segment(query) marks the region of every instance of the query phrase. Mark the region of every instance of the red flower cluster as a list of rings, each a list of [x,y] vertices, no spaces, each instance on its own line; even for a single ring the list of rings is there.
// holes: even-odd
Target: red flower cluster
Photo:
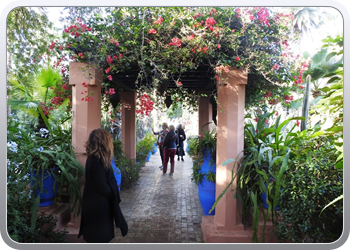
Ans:
[[[268,104],[272,105],[276,105],[280,100],[279,98],[272,98],[271,95],[271,91],[268,91],[265,95],[264,93],[264,97],[266,100],[267,98]]]
[[[201,16],[205,16],[203,14],[199,12],[198,14],[193,16],[194,20],[195,19]]]
[[[44,114],[45,115],[49,115],[51,110],[53,110],[53,107],[48,105],[47,103],[40,103],[40,106]]]
[[[154,101],[153,103],[148,95],[149,94],[144,94],[138,98],[137,101],[139,105],[136,111],[137,114],[146,115],[148,116],[153,109],[153,107]]]
[[[65,34],[66,33],[70,33],[73,36],[77,37],[81,36],[81,34],[87,31],[92,31],[92,28],[88,28],[87,25],[82,23],[82,20],[78,19],[77,18],[78,24],[76,25],[72,25],[69,27],[64,29]]]
[[[280,66],[276,64],[272,67],[271,71],[272,70],[273,72],[274,69],[279,70],[280,68]]]
[[[157,21],[153,22],[153,24],[157,25],[157,24],[161,25],[163,21],[163,18],[162,17],[158,17]]]
[[[294,81],[295,79],[294,84],[298,86],[298,87],[303,89],[304,87],[300,85],[298,85],[302,83],[305,81],[301,78],[303,77],[303,72],[307,70],[308,68],[308,64],[307,62],[303,62],[298,73],[298,76],[294,76],[293,75]]]
[[[217,14],[217,10],[213,9],[211,9],[209,15],[213,15],[212,14],[214,15]]]
[[[195,38],[194,34],[193,34],[189,36],[187,36],[187,40],[190,40],[188,41],[193,40],[195,39]]]
[[[119,55],[119,59],[118,56],[114,55],[112,59],[112,56],[108,55],[106,61],[108,64],[112,64],[113,62],[113,58],[116,60],[120,59],[124,56],[120,53]],[[109,69],[110,71],[110,68]]]
[[[119,45],[118,41],[114,40],[115,39],[110,39],[111,44],[112,43],[115,43],[116,46],[120,46]]]
[[[290,103],[289,102],[294,100],[292,95],[285,95],[284,98],[286,104]]]
[[[158,32],[156,30],[152,28],[152,29],[149,30],[149,34],[156,34]]]
[[[216,22],[213,17],[209,17],[211,18],[207,18],[205,22],[205,27],[209,28],[208,29],[212,31],[214,30],[213,26],[214,24],[215,26]]]
[[[169,43],[169,46],[173,46],[180,47],[182,46],[181,41],[179,38],[173,38],[171,41],[173,42]]]
[[[111,88],[107,91],[105,91],[105,95],[106,94],[112,95],[116,93],[114,88]]]

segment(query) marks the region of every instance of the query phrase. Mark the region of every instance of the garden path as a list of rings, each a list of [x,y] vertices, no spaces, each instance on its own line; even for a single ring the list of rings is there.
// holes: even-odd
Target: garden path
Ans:
[[[136,185],[128,189],[123,189],[120,191],[121,201],[120,206],[129,227],[129,233],[124,237],[122,237],[119,229],[116,229],[115,237],[110,243],[203,243],[203,239],[201,227],[201,220],[203,213],[198,196],[197,185],[191,181],[192,161],[187,153],[184,158],[185,162],[175,160],[175,169],[173,177],[168,175],[163,176],[162,171],[158,168],[161,164],[159,149],[157,152],[151,156],[150,161],[141,169],[140,178]],[[170,166],[169,161],[168,174]]]

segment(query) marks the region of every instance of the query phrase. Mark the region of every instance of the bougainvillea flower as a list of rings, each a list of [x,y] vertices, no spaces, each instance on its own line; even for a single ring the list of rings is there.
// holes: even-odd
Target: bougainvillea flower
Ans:
[[[112,95],[116,93],[114,88],[110,88],[109,91],[109,95]]]
[[[152,28],[152,29],[149,30],[149,34],[156,34],[158,32],[156,30]]]
[[[107,63],[111,64],[113,61],[112,57],[109,55],[107,57],[107,61],[106,59]]]
[[[108,78],[111,82],[113,79],[111,75],[109,75]]]

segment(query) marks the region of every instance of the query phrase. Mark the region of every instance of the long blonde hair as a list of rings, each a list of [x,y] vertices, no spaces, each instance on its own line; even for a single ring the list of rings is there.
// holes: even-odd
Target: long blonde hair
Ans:
[[[111,137],[109,133],[105,130],[99,128],[94,130],[90,133],[89,138],[85,145],[87,154],[87,156],[93,156],[97,157],[101,160],[103,165],[105,169],[107,169],[111,167],[111,161],[113,157],[113,142]]]

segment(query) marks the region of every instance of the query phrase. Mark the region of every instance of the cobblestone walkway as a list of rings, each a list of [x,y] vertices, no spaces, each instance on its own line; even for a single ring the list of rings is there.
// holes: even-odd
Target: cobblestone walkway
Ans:
[[[201,227],[201,220],[203,213],[199,200],[197,187],[194,182],[191,182],[192,161],[190,157],[186,154],[184,162],[175,160],[175,169],[173,177],[168,175],[163,176],[162,171],[158,168],[161,164],[159,149],[156,154],[152,155],[150,161],[141,169],[140,178],[137,184],[133,187],[129,189],[123,189],[120,191],[121,201],[120,206],[129,227],[129,231],[126,237],[122,237],[119,229],[116,229],[116,236],[110,243],[203,243]],[[168,174],[170,170],[170,163],[169,161]]]

